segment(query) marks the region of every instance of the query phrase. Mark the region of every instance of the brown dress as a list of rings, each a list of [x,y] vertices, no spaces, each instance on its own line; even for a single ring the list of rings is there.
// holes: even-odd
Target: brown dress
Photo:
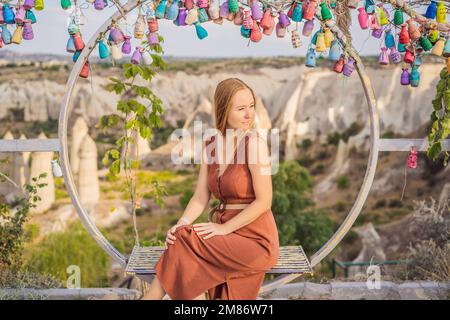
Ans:
[[[155,266],[156,274],[163,288],[172,300],[188,300],[193,299],[207,291],[211,299],[231,300],[256,299],[260,288],[263,282],[266,271],[276,265],[279,254],[279,245],[278,232],[272,211],[268,209],[252,222],[227,235],[219,236],[203,239],[207,234],[198,236],[192,225],[185,225],[178,227],[174,234],[176,238],[173,244],[169,244]],[[234,162],[228,165],[224,173],[218,178],[218,163],[208,164],[208,188],[215,197],[225,203],[251,203],[255,198],[251,174],[248,165],[248,136],[245,136],[245,163],[237,163],[235,154]],[[222,211],[216,211],[216,223],[224,223],[240,213],[244,209],[226,209]],[[213,137],[207,144],[215,141]]]

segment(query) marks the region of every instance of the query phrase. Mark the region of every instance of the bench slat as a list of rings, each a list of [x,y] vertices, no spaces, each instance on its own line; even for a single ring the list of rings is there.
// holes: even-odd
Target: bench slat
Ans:
[[[265,272],[269,274],[294,274],[312,273],[310,263],[304,252],[303,248],[300,246],[282,246],[280,250],[279,258],[277,264],[271,269]],[[125,271],[128,274],[155,274],[154,267],[166,248],[157,246],[149,247],[143,247],[135,246],[129,258]]]

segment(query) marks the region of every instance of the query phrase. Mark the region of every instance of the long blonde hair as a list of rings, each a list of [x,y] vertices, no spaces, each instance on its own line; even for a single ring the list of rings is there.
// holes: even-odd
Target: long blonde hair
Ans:
[[[223,80],[217,85],[214,96],[214,104],[215,128],[219,130],[223,137],[225,137],[226,131],[226,126],[229,115],[232,105],[232,100],[235,94],[239,91],[244,89],[248,89],[251,93],[253,97],[255,107],[256,109],[256,97],[254,91],[246,83],[241,80],[234,77]],[[254,120],[253,118],[249,129],[245,131],[244,136],[249,130],[255,126]],[[226,168],[221,172],[220,165],[218,168],[219,172],[219,176],[224,172]],[[236,152],[236,148],[239,146],[239,140],[234,147],[234,152]]]
[[[246,83],[241,80],[237,78],[229,78],[222,81],[217,85],[214,96],[215,127],[225,136],[226,126],[228,118],[231,108],[232,104],[231,103],[234,96],[237,92],[243,89],[248,89],[252,94],[255,106],[256,108],[256,97],[254,91]],[[253,127],[254,125],[254,120],[250,126]]]

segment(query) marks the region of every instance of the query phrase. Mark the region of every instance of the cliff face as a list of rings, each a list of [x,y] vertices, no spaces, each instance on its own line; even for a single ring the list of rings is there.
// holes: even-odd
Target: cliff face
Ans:
[[[279,69],[266,67],[255,69],[255,72],[237,73],[218,72],[211,74],[190,75],[182,71],[159,74],[152,84],[152,89],[163,101],[165,108],[164,121],[174,126],[180,121],[184,123],[188,117],[194,113],[203,120],[211,117],[214,89],[218,82],[228,77],[238,77],[248,83],[261,99],[272,126],[281,129],[286,135],[291,155],[295,155],[295,144],[308,136],[319,134],[324,136],[328,133],[345,129],[353,122],[357,121],[368,124],[368,118],[366,100],[357,74],[347,78],[322,68],[309,69],[302,65]],[[443,66],[439,64],[425,64],[420,68],[421,80],[419,88],[403,87],[399,84],[401,67],[377,68],[366,68],[371,80],[377,97],[382,131],[391,130],[400,134],[408,134],[428,121],[439,73]],[[0,118],[7,116],[9,109],[23,109],[25,121],[42,121],[58,118],[61,102],[65,89],[65,85],[49,80],[31,81],[15,80],[0,82]],[[73,94],[74,112],[84,115],[90,125],[96,123],[99,117],[115,110],[117,97],[102,88],[108,81],[107,77],[94,77],[91,84],[85,80],[80,80]]]

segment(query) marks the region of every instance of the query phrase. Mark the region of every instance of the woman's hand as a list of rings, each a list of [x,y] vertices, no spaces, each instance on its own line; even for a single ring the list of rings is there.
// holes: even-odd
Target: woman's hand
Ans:
[[[206,222],[208,223],[201,223],[193,224],[194,229],[198,235],[209,234],[206,236],[202,238],[205,239],[205,240],[217,235],[226,235],[230,233],[226,227],[225,224],[221,224],[210,222]]]
[[[166,238],[165,246],[166,250],[168,248],[168,244],[174,244],[174,242],[176,239],[174,233],[178,227],[189,224],[183,220],[179,220],[176,225],[175,225],[168,230]]]

